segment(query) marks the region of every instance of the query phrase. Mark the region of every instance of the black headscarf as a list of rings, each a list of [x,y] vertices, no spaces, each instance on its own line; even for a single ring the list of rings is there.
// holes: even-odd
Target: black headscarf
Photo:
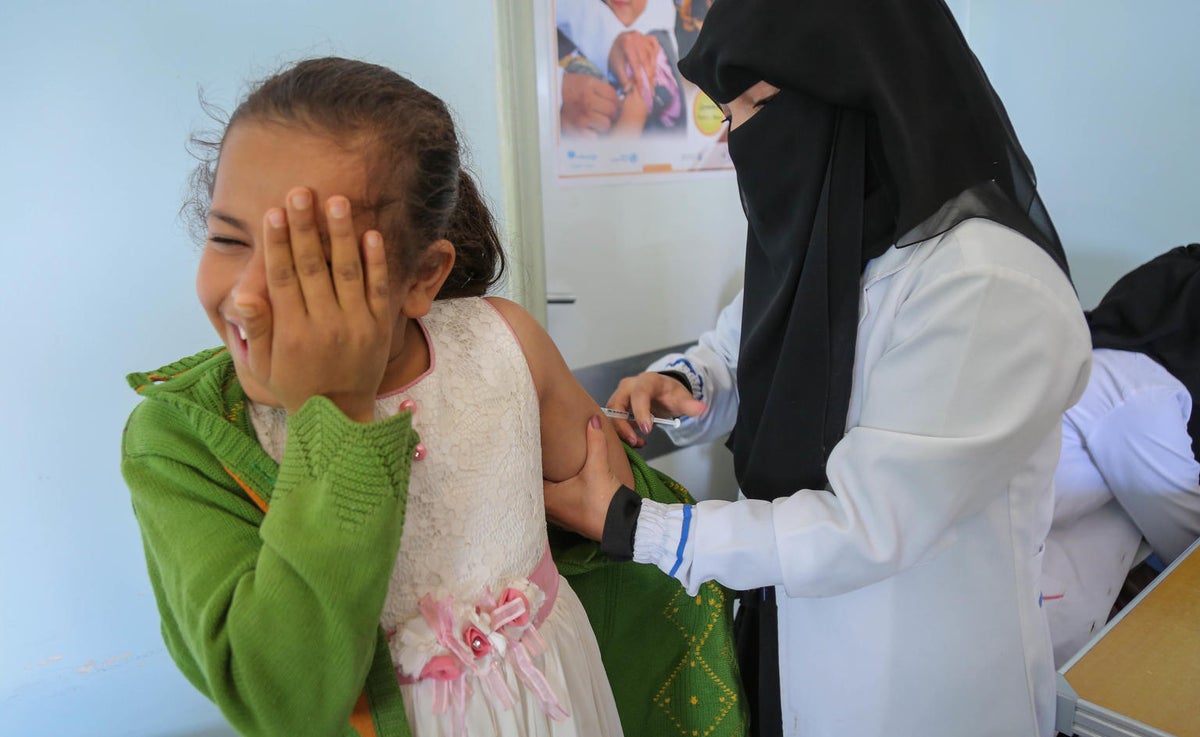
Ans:
[[[1037,194],[1033,171],[1018,142],[1003,107],[942,0],[718,0],[709,11],[697,41],[680,65],[681,71],[719,104],[728,102],[760,80],[782,89],[776,98],[728,136],[748,223],[743,320],[738,374],[739,416],[730,444],[741,489],[747,496],[767,499],[827,486],[824,461],[845,430],[857,331],[859,282],[864,265],[894,243],[903,247],[936,236],[969,217],[987,218],[1019,231],[1046,251],[1067,272],[1066,260],[1052,224]]]
[[[1200,402],[1200,243],[1175,248],[1134,269],[1116,282],[1105,295],[1095,309],[1086,314],[1095,348],[1108,348],[1143,353],[1156,361],[1183,384],[1192,395],[1194,402]],[[1200,407],[1194,407],[1188,426],[1194,455],[1200,459]]]

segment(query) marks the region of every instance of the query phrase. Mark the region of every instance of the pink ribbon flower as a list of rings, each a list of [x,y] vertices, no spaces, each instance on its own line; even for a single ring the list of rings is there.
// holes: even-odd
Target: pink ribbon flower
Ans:
[[[476,659],[485,657],[492,651],[492,644],[485,633],[475,626],[471,625],[465,628],[463,632],[463,640],[470,649]]]
[[[501,613],[501,618],[508,614],[508,620],[495,625],[498,629],[506,625],[522,628],[529,624],[531,615],[529,602],[526,596],[515,588],[509,587],[504,590],[500,596],[495,609]]]
[[[452,681],[458,679],[462,673],[454,657],[447,655],[439,655],[430,659],[421,670],[419,679],[429,679],[441,681]]]

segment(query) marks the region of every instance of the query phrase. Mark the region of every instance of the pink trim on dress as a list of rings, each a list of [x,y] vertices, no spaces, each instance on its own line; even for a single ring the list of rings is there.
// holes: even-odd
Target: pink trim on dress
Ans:
[[[485,297],[481,300],[494,311],[495,311],[518,344],[522,348],[522,352],[524,355],[524,349],[519,337],[506,317],[496,306],[492,301]]]
[[[430,364],[427,370],[407,384],[398,388],[382,394],[377,394],[376,399],[385,399],[409,390],[427,377],[432,374],[436,366],[436,353],[434,344],[422,318],[415,318],[429,351]]]

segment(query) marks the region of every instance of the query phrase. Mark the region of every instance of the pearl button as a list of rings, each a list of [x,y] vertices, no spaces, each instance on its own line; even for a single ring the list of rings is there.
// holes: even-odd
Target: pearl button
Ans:
[[[423,443],[418,443],[415,447],[413,456],[415,460],[419,461],[424,459],[427,454],[427,450]]]
[[[402,401],[399,405],[399,411],[404,411],[415,410],[417,405],[415,401],[410,398]]]

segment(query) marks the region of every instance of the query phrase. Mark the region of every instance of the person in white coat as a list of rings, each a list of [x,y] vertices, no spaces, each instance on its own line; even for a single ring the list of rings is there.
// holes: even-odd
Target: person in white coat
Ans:
[[[942,0],[717,0],[680,70],[723,107],[730,120],[729,146],[748,222],[744,292],[721,317],[723,327],[686,354],[679,380],[652,372],[623,382],[608,404],[632,411],[644,431],[653,412],[689,415],[676,434],[686,440],[712,439],[728,432],[743,500],[668,506],[642,500],[606,472],[602,436],[589,432],[589,462],[575,479],[545,487],[549,518],[601,543],[610,555],[658,566],[692,592],[707,579],[747,591],[739,615],[739,661],[750,703],[753,734],[822,737],[905,735],[1053,735],[1054,670],[1039,588],[1043,543],[1051,521],[1052,481],[1061,446],[1061,417],[1086,387],[1091,354],[1089,336],[1057,236],[1037,194],[1033,173],[998,99]],[[638,442],[630,426],[617,423],[626,441]]]
[[[1091,377],[1083,397],[1063,419],[1063,453],[1055,478],[1056,496],[1052,529],[1047,537],[1042,589],[1057,665],[1061,667],[1097,634],[1107,620],[1144,540],[1156,569],[1170,563],[1200,537],[1200,465],[1196,453],[1200,418],[1193,401],[1200,388],[1200,243],[1173,248],[1124,275],[1087,316],[1095,347]]]

